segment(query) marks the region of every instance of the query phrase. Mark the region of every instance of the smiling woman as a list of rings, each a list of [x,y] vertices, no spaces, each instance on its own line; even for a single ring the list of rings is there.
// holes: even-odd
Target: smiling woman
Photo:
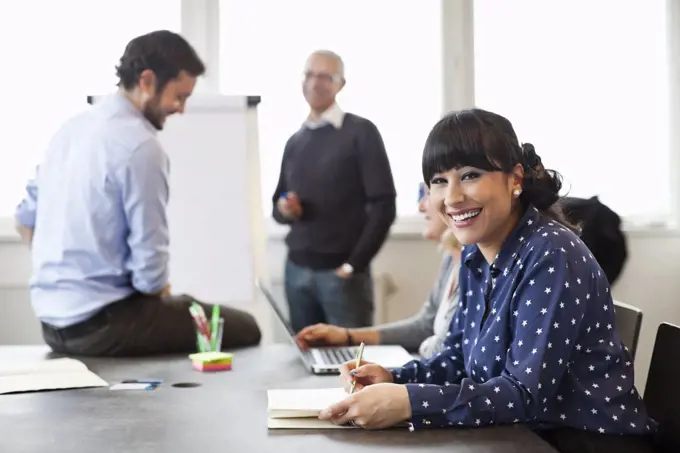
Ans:
[[[517,224],[522,214],[529,206],[533,206],[549,218],[575,230],[564,217],[556,204],[561,186],[561,176],[555,171],[545,169],[540,158],[530,143],[520,144],[510,122],[502,116],[480,109],[472,109],[450,114],[437,123],[428,136],[423,157],[423,176],[433,194],[446,199],[446,214],[450,217],[453,230],[458,240],[464,244],[478,244],[487,259],[492,260],[499,251],[503,241]]]
[[[453,234],[464,244],[459,275],[460,301],[449,327],[442,352],[428,360],[412,361],[391,372],[366,362],[356,369],[349,363],[343,368],[343,380],[356,379],[361,389],[321,415],[337,422],[351,420],[363,427],[385,427],[409,420],[413,429],[453,426],[477,426],[525,423],[563,453],[594,451],[602,453],[650,452],[656,424],[648,415],[634,383],[633,359],[617,333],[609,281],[594,256],[553,207],[559,198],[560,180],[558,173],[546,170],[531,145],[520,146],[510,121],[492,112],[476,109],[450,113],[435,125],[427,140],[423,157],[423,176],[431,188],[431,197],[443,197]]]

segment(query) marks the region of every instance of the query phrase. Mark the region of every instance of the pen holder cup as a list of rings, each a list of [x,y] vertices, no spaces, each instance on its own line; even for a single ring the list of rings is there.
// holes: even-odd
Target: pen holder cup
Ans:
[[[196,353],[214,352],[213,349],[211,339],[207,335],[203,333],[198,329],[195,330],[196,340]]]
[[[224,326],[224,318],[215,319],[212,323],[209,323],[203,318],[199,316],[194,319],[194,327],[196,339],[196,350],[198,353],[211,352],[220,352],[222,342]]]

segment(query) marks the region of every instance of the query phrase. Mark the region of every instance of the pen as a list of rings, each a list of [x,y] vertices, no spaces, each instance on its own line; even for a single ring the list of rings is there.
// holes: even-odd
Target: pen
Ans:
[[[210,343],[210,335],[209,328],[205,319],[199,311],[200,306],[192,304],[189,309],[190,313],[192,316],[196,325],[197,340],[199,344],[199,352],[207,352],[211,350]]]
[[[202,343],[200,338],[200,334],[197,330],[196,332],[196,351],[199,352],[206,352],[204,351],[203,350]]]
[[[201,328],[203,335],[204,335],[210,344],[210,327],[207,320],[205,313],[202,306],[194,302],[193,305],[197,315]]]
[[[217,341],[219,324],[220,314],[220,310],[218,305],[214,305],[212,309],[211,322],[211,338],[210,336],[211,344],[211,351],[217,351]]]
[[[220,318],[219,320],[217,338],[216,342],[216,346],[213,348],[215,352],[221,352],[224,326],[224,318]]]
[[[359,367],[362,359],[364,346],[364,342],[361,342],[358,349],[356,358],[355,369]],[[349,394],[352,394],[355,388],[356,382],[356,378],[355,376],[350,388]]]

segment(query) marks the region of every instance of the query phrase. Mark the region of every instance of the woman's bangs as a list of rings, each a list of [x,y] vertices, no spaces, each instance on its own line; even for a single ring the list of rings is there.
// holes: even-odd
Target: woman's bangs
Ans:
[[[422,164],[424,181],[428,184],[434,175],[455,169],[459,169],[465,167],[472,167],[487,171],[501,171],[500,167],[493,164],[486,154],[482,143],[477,144],[469,141],[460,140],[460,135],[453,131],[446,134],[434,134],[435,130],[428,139],[425,147]]]

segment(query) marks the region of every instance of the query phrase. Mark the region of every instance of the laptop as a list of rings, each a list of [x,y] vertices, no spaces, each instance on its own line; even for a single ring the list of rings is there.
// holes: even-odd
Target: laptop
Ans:
[[[339,374],[341,366],[346,362],[356,359],[358,346],[326,347],[316,347],[306,350],[302,350],[295,340],[295,333],[269,289],[258,279],[255,284],[265,297],[273,311],[278,321],[284,328],[306,367],[313,373],[321,375],[332,374]],[[414,358],[404,347],[396,345],[365,345],[363,355],[364,360],[378,364],[389,370],[400,368]]]

